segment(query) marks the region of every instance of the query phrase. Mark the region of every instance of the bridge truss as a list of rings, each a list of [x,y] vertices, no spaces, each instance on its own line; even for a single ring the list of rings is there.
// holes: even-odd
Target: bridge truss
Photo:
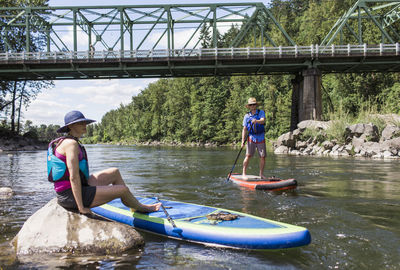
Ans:
[[[254,37],[254,44],[260,47],[267,46],[277,46],[277,42],[266,32],[272,28],[276,28],[288,45],[295,45],[293,41],[266,7],[261,3],[243,3],[223,4],[151,5],[113,6],[89,6],[49,7],[28,7],[0,8],[0,37],[4,42],[4,51],[15,50],[10,42],[11,36],[17,31],[24,31],[26,35],[24,51],[31,52],[30,42],[35,36],[40,35],[44,37],[46,51],[71,51],[98,50],[115,51],[149,49],[153,50],[162,49],[172,50],[176,48],[183,49],[201,47],[201,36],[208,32],[210,41],[209,47],[218,47],[218,35],[228,31],[232,25],[238,25],[241,29],[228,47],[238,47],[248,33],[252,33]]]
[[[370,43],[368,44],[389,43],[394,44],[400,41],[400,24],[398,23],[400,20],[400,1],[392,0],[358,0],[342,17],[337,20],[335,24],[320,45],[322,46],[334,44],[357,44]],[[373,34],[380,33],[381,35],[381,41],[372,40],[365,35],[368,34],[375,33]]]

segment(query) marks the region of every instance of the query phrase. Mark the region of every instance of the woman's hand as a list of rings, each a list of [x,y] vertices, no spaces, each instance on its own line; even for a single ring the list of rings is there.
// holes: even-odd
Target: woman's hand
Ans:
[[[93,215],[93,214],[90,208],[85,208],[87,207],[80,209],[79,210],[80,214],[89,215]]]

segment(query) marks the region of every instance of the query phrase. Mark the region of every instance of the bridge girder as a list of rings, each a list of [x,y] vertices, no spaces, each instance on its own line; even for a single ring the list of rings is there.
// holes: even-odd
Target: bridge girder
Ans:
[[[357,2],[344,14],[340,17],[320,44],[322,46],[337,44],[354,43],[355,40],[358,44],[369,43],[365,36],[366,28],[369,27],[373,27],[381,33],[381,43],[390,43],[392,44],[400,41],[399,27],[395,24],[400,18],[400,1],[396,0],[357,0]],[[344,42],[344,37],[348,40],[352,40],[352,42]]]
[[[267,29],[276,28],[282,34],[288,45],[296,45],[267,8],[261,3],[239,3],[231,4],[223,3],[218,4],[156,5],[106,6],[73,6],[51,7],[0,7],[0,36],[4,43],[4,51],[13,50],[9,40],[9,35],[18,29],[26,32],[25,51],[29,52],[31,39],[36,35],[41,34],[45,41],[45,47],[47,51],[78,51],[94,49],[101,50],[107,50],[172,49],[200,48],[199,35],[203,27],[211,36],[211,47],[218,47],[218,34],[228,29],[234,24],[241,26],[240,31],[230,46],[236,48],[247,34],[257,32],[260,40],[258,46],[277,46],[286,44],[277,44],[267,33]]]

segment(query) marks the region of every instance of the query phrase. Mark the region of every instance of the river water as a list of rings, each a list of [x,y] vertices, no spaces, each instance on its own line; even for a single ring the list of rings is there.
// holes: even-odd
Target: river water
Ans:
[[[312,244],[296,249],[273,251],[254,251],[216,248],[169,239],[141,232],[146,242],[145,248],[111,256],[60,254],[21,257],[15,258],[9,246],[10,242],[30,216],[55,196],[52,186],[46,180],[46,151],[26,152],[0,155],[0,186],[9,186],[16,192],[12,198],[0,200],[0,269],[166,269],[400,269],[400,161],[341,158],[278,156],[268,152],[265,171],[266,175],[297,179],[299,184],[297,190],[285,192],[270,192],[250,190],[225,181],[227,175],[231,169],[239,149],[221,148],[209,148],[87,145],[91,171],[112,167],[118,167],[133,193],[142,196],[157,196],[161,198],[219,207],[243,212],[308,228],[312,236]],[[258,159],[251,159],[249,173],[258,174]],[[236,167],[235,172],[240,172],[243,155]]]

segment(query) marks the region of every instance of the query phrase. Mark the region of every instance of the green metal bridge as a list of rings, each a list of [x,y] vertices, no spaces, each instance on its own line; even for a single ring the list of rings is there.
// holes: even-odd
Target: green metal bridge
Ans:
[[[380,0],[359,0],[337,21],[321,44],[309,45],[297,45],[281,26],[270,11],[261,3],[166,5],[43,7],[0,7],[0,80],[42,80],[125,78],[202,76],[260,75],[265,74],[297,74],[312,67],[324,73],[343,72],[396,72],[400,70],[399,44],[400,36],[396,23],[400,18],[400,1]],[[365,21],[371,21],[381,35],[381,42],[377,44],[365,44],[363,38]],[[232,25],[238,26],[230,44],[219,44],[219,36],[231,29]],[[251,37],[252,46],[243,48],[243,43]],[[271,30],[280,35],[270,35]],[[40,46],[32,46],[38,42]]]

